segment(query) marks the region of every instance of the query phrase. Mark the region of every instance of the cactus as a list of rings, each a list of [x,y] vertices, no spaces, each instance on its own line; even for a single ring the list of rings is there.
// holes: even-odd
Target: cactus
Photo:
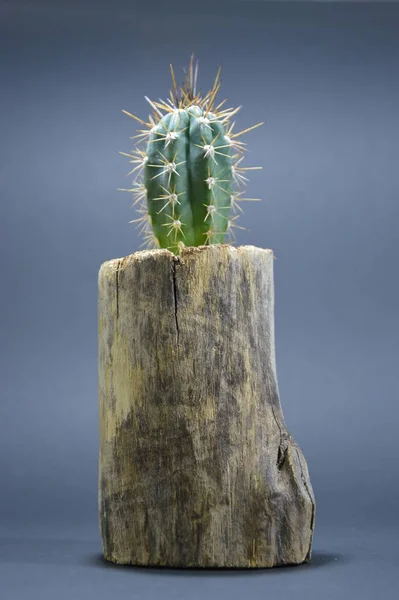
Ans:
[[[134,205],[138,205],[140,216],[132,221],[138,225],[146,245],[168,249],[177,254],[183,246],[198,246],[225,242],[227,235],[234,241],[234,228],[245,229],[235,222],[242,211],[241,203],[260,199],[243,197],[243,188],[248,180],[245,172],[262,167],[245,167],[241,165],[246,144],[238,139],[243,134],[263,124],[259,123],[235,134],[232,119],[241,107],[224,109],[225,100],[216,105],[215,98],[220,86],[220,67],[210,90],[203,97],[197,90],[198,63],[191,58],[183,85],[177,86],[173,69],[171,64],[172,88],[168,100],[153,101],[145,97],[153,110],[147,122],[126,111],[122,111],[144,126],[133,138],[138,140],[136,148],[130,153],[121,152],[134,165],[128,175],[134,174],[133,187],[125,191],[133,193]],[[146,145],[145,151],[139,146],[143,141]]]

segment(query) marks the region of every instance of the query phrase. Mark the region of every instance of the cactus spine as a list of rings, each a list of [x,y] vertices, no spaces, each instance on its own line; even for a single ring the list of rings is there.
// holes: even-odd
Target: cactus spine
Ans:
[[[126,191],[133,193],[134,205],[139,204],[140,217],[131,221],[137,224],[145,239],[144,243],[154,247],[168,248],[177,255],[182,246],[198,246],[225,242],[227,234],[234,240],[234,229],[243,227],[237,225],[238,211],[243,212],[239,202],[260,199],[243,197],[243,188],[247,182],[246,171],[262,167],[242,167],[241,163],[246,144],[236,138],[264,123],[259,123],[235,134],[232,118],[241,107],[223,109],[224,101],[215,106],[215,98],[220,86],[220,68],[211,89],[203,96],[196,91],[198,68],[191,57],[184,84],[178,88],[171,64],[172,86],[169,99],[156,102],[146,98],[153,111],[147,123],[126,111],[122,111],[146,127],[133,137],[138,140],[138,146],[130,153],[121,152],[134,166],[128,175],[135,174],[132,188]],[[145,150],[138,147],[143,140],[146,144]]]

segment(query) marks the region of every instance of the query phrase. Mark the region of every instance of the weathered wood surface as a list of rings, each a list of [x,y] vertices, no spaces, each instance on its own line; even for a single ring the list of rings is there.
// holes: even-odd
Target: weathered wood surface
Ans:
[[[250,246],[215,245],[186,249],[178,259],[167,250],[144,251],[103,263],[99,275],[99,421],[100,425],[99,500],[100,527],[105,558],[113,562],[152,565],[215,567],[264,567],[303,562],[310,559],[314,524],[315,502],[305,460],[300,449],[286,429],[280,405],[275,363],[274,322],[273,251]]]

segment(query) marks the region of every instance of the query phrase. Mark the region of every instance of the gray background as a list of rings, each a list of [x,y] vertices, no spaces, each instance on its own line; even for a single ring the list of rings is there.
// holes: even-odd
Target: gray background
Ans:
[[[399,326],[398,243],[399,205],[399,4],[357,3],[175,2],[161,2],[0,1],[0,166],[1,230],[0,579],[4,600],[31,598],[87,599],[92,598],[213,598],[228,594],[230,598],[397,598],[394,567],[398,565],[398,483],[397,450]],[[237,243],[274,248],[275,256],[277,366],[282,404],[287,424],[307,458],[318,505],[313,565],[265,572],[184,572],[110,567],[102,563],[97,521],[97,272],[102,261],[136,252],[140,243],[131,221],[136,215],[129,196],[115,190],[127,184],[128,161],[117,153],[129,150],[136,126],[120,109],[148,117],[144,96],[165,97],[169,88],[169,61],[180,78],[193,50],[200,59],[200,87],[209,88],[219,64],[223,64],[221,98],[244,106],[236,122],[241,129],[264,119],[265,126],[245,136],[250,148],[247,163],[263,165],[263,170],[253,173],[248,192],[264,202],[247,204],[241,223],[251,231],[239,231]]]

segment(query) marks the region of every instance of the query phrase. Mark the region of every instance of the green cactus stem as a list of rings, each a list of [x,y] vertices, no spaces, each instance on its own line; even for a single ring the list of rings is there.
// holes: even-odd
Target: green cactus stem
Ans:
[[[240,201],[256,201],[260,199],[243,197],[243,188],[248,180],[245,172],[262,167],[242,167],[241,163],[246,144],[237,139],[243,134],[263,124],[259,123],[235,134],[232,118],[241,107],[224,109],[225,100],[215,106],[215,98],[220,86],[220,68],[210,90],[203,96],[196,91],[198,68],[191,57],[184,84],[178,88],[171,64],[172,86],[168,100],[155,102],[146,97],[153,111],[147,123],[126,111],[122,111],[144,126],[134,138],[146,144],[145,151],[137,146],[131,153],[121,153],[129,158],[134,166],[128,175],[134,174],[133,187],[126,191],[133,193],[134,205],[139,205],[140,217],[131,221],[138,225],[146,245],[169,249],[177,255],[183,246],[197,246],[226,242],[226,235],[234,239],[234,229],[242,227],[236,223],[238,216],[237,211],[242,212]]]

